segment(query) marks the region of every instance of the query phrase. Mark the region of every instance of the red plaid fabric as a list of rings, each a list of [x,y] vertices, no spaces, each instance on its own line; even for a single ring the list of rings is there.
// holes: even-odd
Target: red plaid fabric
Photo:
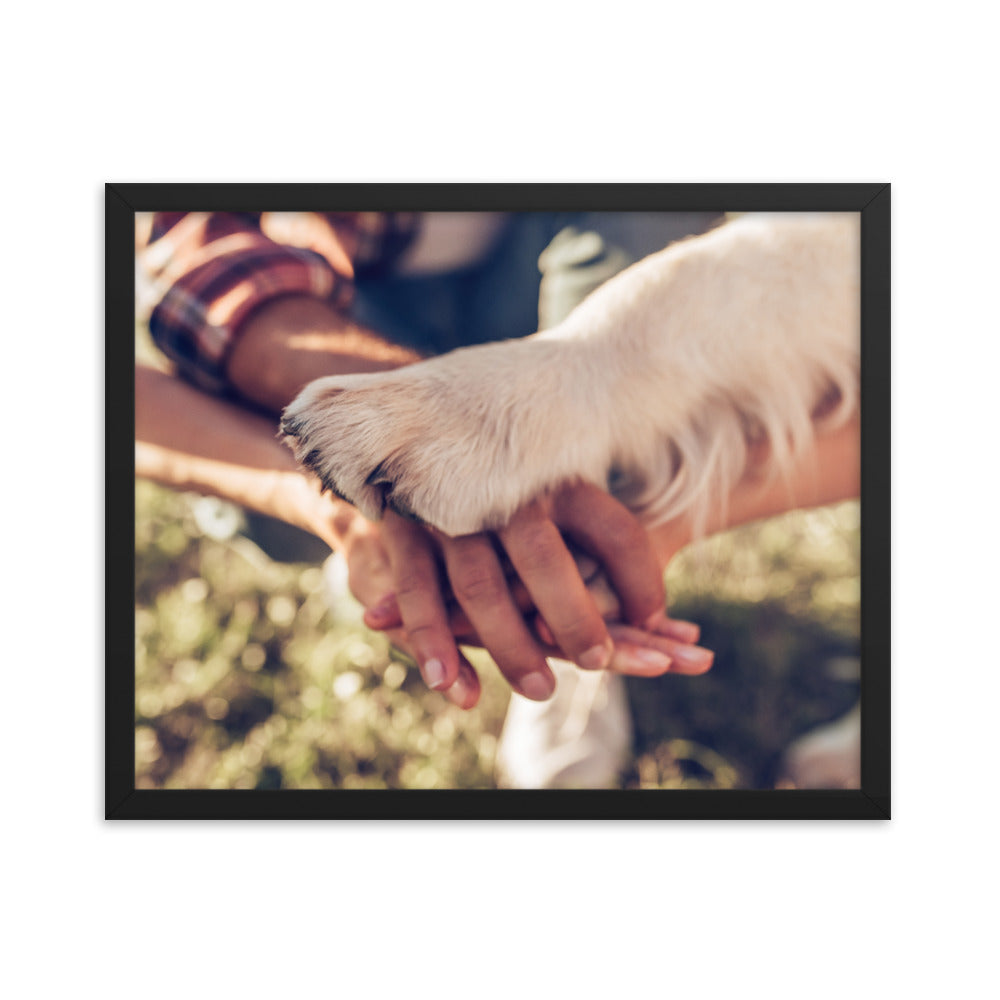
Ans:
[[[284,295],[303,294],[325,299],[338,309],[350,304],[354,274],[389,268],[409,244],[416,231],[416,216],[411,213],[161,213],[154,216],[149,244],[141,253],[141,262],[161,296],[149,319],[152,338],[185,377],[211,392],[227,390],[226,361],[243,323],[260,306]]]

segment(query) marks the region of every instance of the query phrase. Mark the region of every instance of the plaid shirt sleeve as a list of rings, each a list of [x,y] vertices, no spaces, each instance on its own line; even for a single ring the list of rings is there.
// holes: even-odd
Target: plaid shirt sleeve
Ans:
[[[352,298],[354,274],[388,269],[409,244],[415,232],[416,217],[410,213],[161,213],[154,216],[150,242],[141,254],[141,264],[157,288],[158,302],[150,317],[150,331],[158,347],[173,361],[182,375],[208,391],[223,392],[229,387],[225,365],[245,320],[261,305],[288,294],[309,295],[327,300],[335,309],[347,308]]]

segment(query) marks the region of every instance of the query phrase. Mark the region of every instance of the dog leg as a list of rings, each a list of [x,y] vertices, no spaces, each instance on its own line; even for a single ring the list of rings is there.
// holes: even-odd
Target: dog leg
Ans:
[[[502,527],[526,501],[567,480],[580,479],[611,489],[651,524],[692,509],[704,517],[713,498],[724,497],[744,470],[751,445],[766,442],[779,466],[808,444],[824,405],[828,421],[847,417],[856,407],[859,340],[859,249],[857,216],[748,217],[644,259],[598,289],[557,327],[526,339],[468,348],[394,372],[325,378],[308,385],[283,415],[282,430],[299,459],[332,490],[375,519],[389,506],[455,535]]]

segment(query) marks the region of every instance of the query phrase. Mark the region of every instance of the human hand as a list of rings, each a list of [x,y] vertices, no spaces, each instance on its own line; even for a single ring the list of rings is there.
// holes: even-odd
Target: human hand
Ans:
[[[344,556],[348,571],[348,585],[352,595],[366,608],[366,615],[395,584],[388,552],[384,543],[384,525],[370,522],[351,506],[321,491],[320,484],[312,477],[296,471],[275,476],[270,496],[268,512],[315,534]],[[472,666],[459,653],[458,670],[445,694],[452,701],[462,707],[471,707],[478,697],[479,686]],[[395,646],[416,661],[418,656],[401,622],[397,621],[382,629]],[[426,672],[422,671],[430,686],[436,686]]]
[[[662,571],[641,525],[628,510],[599,488],[585,484],[570,484],[526,506],[495,536],[481,534],[450,538],[389,513],[381,523],[381,539],[390,562],[394,586],[365,615],[366,624],[377,629],[405,628],[425,680],[464,707],[471,707],[479,697],[478,677],[458,649],[457,641],[485,646],[513,688],[532,700],[545,700],[553,693],[555,681],[545,661],[546,655],[567,658],[587,669],[604,669],[640,676],[655,676],[665,672],[702,673],[711,666],[712,653],[691,645],[698,638],[698,627],[666,616]],[[592,575],[596,595],[590,591],[563,537],[563,531],[590,554],[605,571],[614,595]],[[503,569],[505,557],[519,578],[512,582]],[[615,615],[620,620],[606,625],[602,611]],[[462,694],[450,690],[457,683]]]
[[[416,662],[424,680],[430,688],[442,691],[447,699],[462,708],[472,708],[478,700],[481,688],[475,670],[460,650],[449,632],[450,648],[443,658],[427,654],[427,632],[415,620],[405,624],[398,613],[380,618],[380,609],[385,607],[385,595],[395,592],[400,578],[397,574],[398,559],[406,557],[394,536],[390,518],[374,524],[358,514],[343,538],[342,547],[348,567],[348,585],[353,595],[365,608],[365,623],[385,633],[394,644]],[[413,597],[436,605],[433,612],[442,616],[447,631],[449,616],[443,605],[442,588],[436,576],[432,583]],[[417,537],[426,530],[415,524],[403,522]],[[433,546],[433,540],[428,536],[427,543]]]

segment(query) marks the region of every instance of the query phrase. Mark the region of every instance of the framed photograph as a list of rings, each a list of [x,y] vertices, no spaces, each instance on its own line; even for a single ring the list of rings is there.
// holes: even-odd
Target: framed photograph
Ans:
[[[106,188],[106,818],[889,819],[890,810],[890,188],[888,184],[414,185],[109,183]]]

